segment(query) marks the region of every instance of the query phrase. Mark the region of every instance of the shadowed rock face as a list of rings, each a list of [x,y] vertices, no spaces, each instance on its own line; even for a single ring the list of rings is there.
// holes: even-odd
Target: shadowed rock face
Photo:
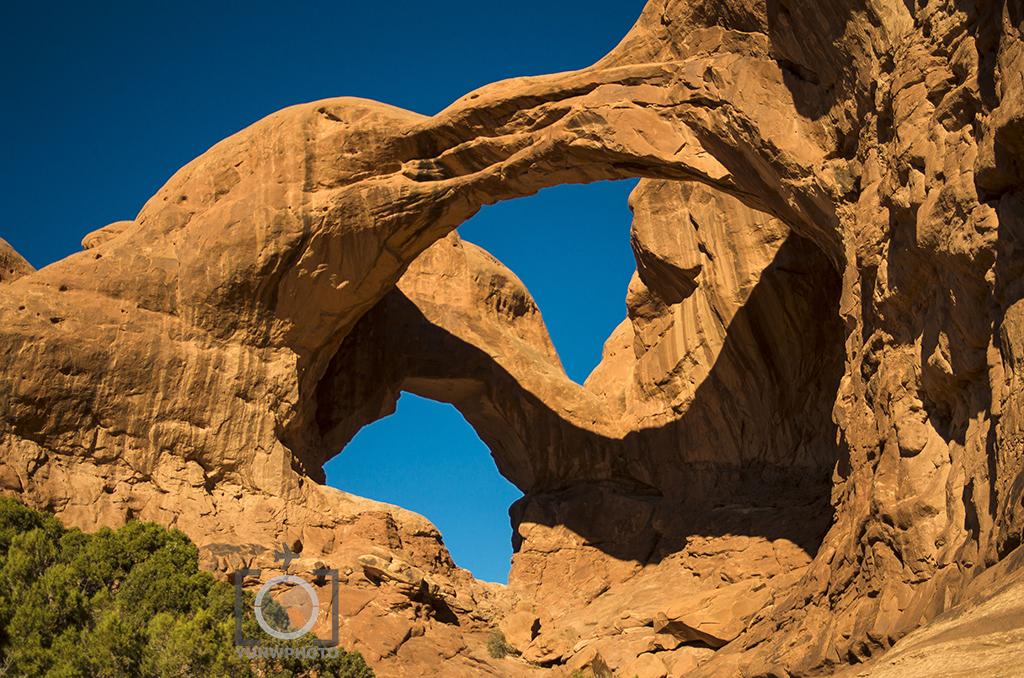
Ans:
[[[0,487],[85,528],[142,517],[181,527],[200,544],[211,570],[271,562],[270,546],[301,539],[300,571],[322,561],[342,569],[344,632],[388,676],[444,665],[446,675],[515,675],[588,665],[629,675],[799,675],[872,658],[961,600],[983,616],[1006,608],[973,595],[979,575],[1010,586],[1024,527],[1024,257],[1023,11],[1019,3],[770,2],[673,0],[650,4],[619,47],[593,67],[570,73],[503,81],[473,92],[432,118],[359,99],[333,99],[285,109],[222,142],[178,172],[134,218],[88,234],[82,252],[41,270],[0,264]],[[482,206],[560,183],[645,176],[631,200],[637,271],[627,297],[628,317],[607,341],[604,359],[582,388],[565,377],[531,297],[511,271],[452,232]],[[499,469],[526,493],[512,509],[517,551],[508,589],[479,583],[453,565],[435,529],[418,516],[321,486],[322,466],[362,426],[389,412],[402,389],[456,404],[490,447]],[[487,657],[486,629],[500,623],[531,663]]]

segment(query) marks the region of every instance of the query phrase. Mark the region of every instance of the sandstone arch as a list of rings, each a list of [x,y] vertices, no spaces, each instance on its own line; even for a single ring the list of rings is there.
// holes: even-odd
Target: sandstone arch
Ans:
[[[840,436],[831,493],[837,516],[813,562],[756,610],[759,620],[704,666],[705,675],[809,670],[869,658],[955,602],[982,570],[1009,559],[1022,535],[1020,207],[1021,33],[1019,3],[817,3],[674,0],[650,5],[620,46],[595,66],[578,72],[497,83],[465,97],[431,119],[359,99],[330,100],[286,109],[221,143],[176,174],[132,221],[89,236],[90,249],[0,287],[0,479],[3,489],[55,508],[69,521],[91,526],[141,516],[183,525],[203,542],[214,566],[226,568],[249,547],[298,530],[310,549],[359,567],[345,548],[388,548],[419,564],[441,583],[416,589],[417,605],[446,607],[466,621],[497,619],[511,604],[508,592],[491,590],[454,571],[435,531],[413,515],[332,492],[311,481],[343,419],[322,406],[324,375],[351,332],[385,300],[413,260],[486,203],[530,193],[552,184],[634,176],[701,183],[774,217],[814,246],[799,245],[801,264],[826,262],[838,277],[844,368],[827,406]],[[551,489],[580,470],[603,482],[616,473],[611,456],[598,449],[577,467],[519,459],[511,444],[506,472],[528,487]],[[683,296],[694,284],[686,257],[669,242],[670,255],[641,270],[643,287],[665,299]],[[590,412],[578,389],[550,403],[557,419],[583,416],[581,429],[618,439],[614,420]],[[554,664],[576,656],[570,639],[594,631],[566,626],[535,638],[537,657]],[[662,311],[636,286],[636,321],[657,333]],[[457,643],[461,635],[439,622],[421,643]],[[615,402],[617,381],[598,376],[593,392]],[[640,596],[626,585],[595,596],[614,609],[615,594]],[[686,612],[664,611],[666,628],[678,634]],[[655,368],[637,361],[637,383],[650,388]],[[651,487],[661,467],[628,474]],[[798,457],[818,471],[827,454]],[[669,402],[687,390],[674,374]],[[641,412],[657,429],[664,411]],[[379,654],[400,661],[402,643]]]
[[[785,417],[768,404],[786,390],[809,402],[828,401],[840,374],[842,333],[837,310],[839,283],[826,258],[776,220],[712,191],[672,181],[640,185],[635,196],[634,242],[639,260],[648,262],[646,277],[654,289],[635,276],[628,300],[630,316],[609,339],[605,358],[584,386],[573,385],[563,371],[535,304],[516,276],[483,251],[451,234],[417,259],[393,291],[361,319],[335,355],[320,386],[318,420],[325,455],[334,455],[359,427],[391,411],[400,389],[455,404],[489,444],[503,473],[525,491],[553,491],[582,482],[615,481],[627,489],[683,500],[690,494],[709,498],[707,488],[733,479],[744,465],[814,467],[814,459],[770,459],[781,448],[792,454],[805,443],[828,450],[817,463],[827,477],[837,459],[828,404],[814,416],[798,408]],[[798,411],[811,423],[802,434],[788,430],[774,445],[740,426],[785,429]],[[707,283],[692,299],[671,297],[687,270]],[[691,408],[704,409],[693,432],[669,431]],[[696,466],[730,465],[726,477],[696,479]],[[729,399],[742,399],[745,390],[759,399],[729,411]],[[680,263],[681,251],[696,258],[690,269]],[[673,383],[672,375],[685,375],[688,387]],[[655,462],[650,457],[668,450],[674,455]]]

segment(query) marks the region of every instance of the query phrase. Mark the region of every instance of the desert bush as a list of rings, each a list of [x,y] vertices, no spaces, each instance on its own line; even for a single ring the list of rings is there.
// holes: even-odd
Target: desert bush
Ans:
[[[91,534],[66,529],[51,515],[31,509],[8,497],[0,497],[0,676],[45,676],[49,678],[113,678],[147,676],[162,678],[201,676],[241,678],[373,678],[373,673],[358,653],[341,652],[333,657],[267,659],[240,657],[234,645],[234,587],[198,569],[198,549],[184,533],[151,523],[131,522],[116,530],[103,529]],[[254,620],[245,620],[247,630],[256,633]]]
[[[497,659],[502,659],[509,655],[520,655],[520,651],[508,643],[503,633],[497,629],[493,629],[490,633],[487,643],[487,648],[491,657]]]

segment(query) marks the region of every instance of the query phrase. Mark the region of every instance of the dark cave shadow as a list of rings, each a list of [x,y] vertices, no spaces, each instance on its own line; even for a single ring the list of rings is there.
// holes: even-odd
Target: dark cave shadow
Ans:
[[[396,288],[364,316],[342,344],[319,387],[317,418],[327,460],[362,427],[390,413],[401,390],[454,405],[488,446],[500,472],[526,494],[510,508],[516,552],[521,544],[516,528],[523,522],[566,527],[582,537],[587,544],[617,559],[653,564],[685,547],[689,536],[745,535],[789,540],[813,556],[832,521],[831,476],[840,454],[830,413],[843,366],[845,333],[838,315],[839,279],[823,253],[809,241],[790,234],[744,304],[729,323],[723,347],[683,417],[661,427],[635,431],[617,440],[574,426],[521,385],[486,353],[432,323]]]
[[[990,428],[986,447],[989,477],[994,488],[990,497],[990,512],[1000,524],[996,547],[998,558],[1004,558],[1024,543],[1024,472],[1019,465],[1019,457],[1007,452],[1012,445],[1012,436],[1021,429],[1010,421],[1002,432],[1001,440],[996,440],[996,424],[1000,423],[1000,415],[996,415]],[[1003,194],[996,206],[999,220],[998,251],[995,263],[995,295],[1000,323],[1004,322],[1008,312],[1024,298],[1024,189]],[[1012,367],[1015,357],[1012,347],[1003,343],[1004,337],[1001,328],[995,328],[993,335],[996,349],[1002,353],[1003,363]],[[1012,410],[1014,406],[1013,397],[1009,394],[1002,408]],[[1022,400],[1018,394],[1016,402],[1021,404]]]

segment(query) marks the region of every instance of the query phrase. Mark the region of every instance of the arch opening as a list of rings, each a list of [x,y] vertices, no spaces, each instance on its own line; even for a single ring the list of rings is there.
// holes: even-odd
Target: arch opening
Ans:
[[[328,484],[363,497],[397,505],[425,516],[438,527],[456,564],[471,571],[480,580],[507,583],[512,549],[508,507],[523,494],[499,473],[486,446],[454,406],[403,392],[398,399],[395,413],[363,427],[341,453],[324,465]]]
[[[543,189],[534,195],[485,206],[479,213],[458,228],[462,237],[489,252],[519,277],[539,307],[546,327],[567,375],[574,382],[581,385],[601,360],[604,343],[626,314],[625,294],[636,264],[630,245],[629,227],[632,218],[627,199],[640,179],[568,184]]]

